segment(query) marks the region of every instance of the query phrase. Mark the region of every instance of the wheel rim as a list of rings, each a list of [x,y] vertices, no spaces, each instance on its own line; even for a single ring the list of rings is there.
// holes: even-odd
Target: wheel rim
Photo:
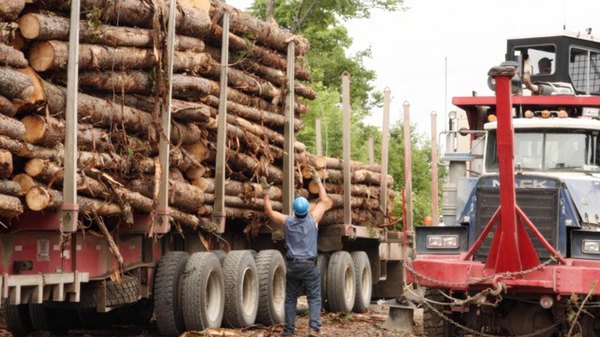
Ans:
[[[258,292],[255,290],[257,289],[256,276],[250,268],[244,269],[242,287],[243,292],[242,297],[242,307],[244,314],[248,315],[252,314],[256,306],[258,299]]]
[[[362,272],[361,279],[361,290],[362,298],[366,299],[370,297],[371,287],[371,275],[365,267]]]
[[[354,283],[353,272],[351,268],[347,268],[345,269],[344,282],[344,297],[347,303],[351,303],[353,296],[355,292]]]
[[[218,318],[220,311],[221,305],[224,300],[222,295],[220,279],[217,273],[216,274],[214,271],[209,274],[205,297],[207,299],[206,304],[206,312],[208,317],[210,321],[214,321]]]
[[[285,296],[285,274],[282,267],[275,270],[273,281],[273,303],[275,308],[283,310],[284,306]]]

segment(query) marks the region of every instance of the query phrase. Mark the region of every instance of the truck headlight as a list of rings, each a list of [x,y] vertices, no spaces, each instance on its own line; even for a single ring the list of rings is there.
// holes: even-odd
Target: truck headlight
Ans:
[[[427,235],[427,249],[455,249],[459,248],[459,240],[458,235]]]
[[[583,253],[592,254],[600,254],[600,240],[583,240],[582,243],[582,251]]]

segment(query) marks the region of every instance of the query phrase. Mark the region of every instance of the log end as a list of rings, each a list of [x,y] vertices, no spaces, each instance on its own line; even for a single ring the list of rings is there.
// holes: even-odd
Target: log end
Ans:
[[[31,188],[27,193],[25,198],[28,208],[34,211],[39,211],[43,210],[48,207],[51,201],[51,197],[49,193],[44,189],[38,186]]]
[[[19,28],[21,33],[24,38],[32,40],[37,38],[40,33],[40,24],[38,19],[35,14],[29,13],[22,16],[19,20]]]
[[[17,71],[18,71],[28,76],[28,77],[33,84],[33,89],[31,93],[25,97],[26,102],[34,104],[38,102],[45,101],[46,97],[44,89],[42,83],[41,79],[34,69],[31,67],[27,67],[23,68],[18,68]]]
[[[37,185],[34,179],[29,175],[25,173],[21,173],[16,175],[12,178],[12,181],[16,182],[20,187],[19,195],[26,195],[32,187],[36,186]]]
[[[25,127],[25,135],[24,140],[29,143],[34,144],[38,143],[43,138],[46,131],[46,124],[41,116],[35,115],[29,115],[21,119],[21,121]]]
[[[29,55],[29,61],[34,70],[41,72],[46,71],[52,69],[54,62],[55,55],[54,50],[51,44],[47,41],[39,41],[34,44],[31,48]]]
[[[33,158],[26,163],[25,167],[25,171],[28,175],[32,177],[36,177],[42,173],[44,169],[45,165],[45,161],[43,159],[39,158]]]

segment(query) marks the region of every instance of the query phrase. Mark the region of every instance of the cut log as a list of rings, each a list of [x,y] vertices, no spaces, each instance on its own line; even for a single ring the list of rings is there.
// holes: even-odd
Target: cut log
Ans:
[[[185,173],[186,177],[190,180],[200,179],[210,174],[211,172],[210,168],[207,167],[203,165],[195,167],[188,169]]]
[[[28,208],[34,211],[51,210],[55,210],[63,205],[63,194],[59,191],[45,188],[40,186],[37,186],[30,189],[27,193],[25,199]],[[116,204],[94,199],[78,196],[79,211],[81,215],[88,214],[95,214],[103,216],[116,216],[122,214],[120,207]]]
[[[142,0],[135,0],[115,2],[111,0],[83,0],[81,3],[82,11],[90,12],[94,10],[101,9],[100,18],[114,24],[136,27],[151,28],[156,10],[164,10],[164,18],[168,17],[169,7],[163,2],[161,8],[154,8],[153,4],[161,5],[161,2],[149,2]],[[176,22],[177,32],[184,35],[192,36],[201,38],[210,30],[211,22],[208,12],[189,5],[182,5],[177,5]],[[51,9],[59,9],[66,12],[70,11],[70,0],[38,0],[38,2]]]
[[[0,114],[0,135],[6,136],[15,140],[23,141],[25,137],[25,127],[22,122],[16,119]]]
[[[33,84],[33,92],[27,97],[21,99],[17,99],[13,100],[15,104],[20,112],[31,111],[39,111],[41,106],[45,102],[46,98],[44,90],[42,84],[42,79],[32,67],[29,66],[24,68],[17,68],[16,70],[26,75]]]
[[[261,44],[265,45],[283,52],[287,52],[287,47],[290,41],[294,41],[296,45],[296,55],[305,55],[308,51],[310,47],[309,41],[305,38],[283,30],[273,22],[265,22],[238,9],[226,4],[219,0],[212,0],[211,17],[221,17],[225,11],[230,14],[230,27],[233,32],[240,34],[252,40],[255,40]]]
[[[80,42],[85,43],[104,44],[108,46],[143,47],[153,47],[154,37],[154,32],[148,29],[103,25],[93,24],[86,20],[80,20]],[[34,13],[28,13],[20,17],[19,22],[19,27],[22,34],[25,38],[33,40],[60,40],[67,41],[69,36],[69,19],[61,16],[55,13],[50,14]],[[174,46],[177,50],[192,50],[198,52],[203,51],[205,47],[204,43],[201,39],[180,35],[176,35]]]
[[[199,208],[202,205],[206,202],[206,195],[197,187],[193,185],[172,180],[169,181],[169,202],[177,208],[177,209],[194,214],[198,214]],[[132,191],[137,192],[149,198],[152,197],[154,189],[154,183],[153,179],[138,179],[129,182],[127,187]],[[213,200],[209,199],[209,203]]]
[[[0,96],[0,113],[6,116],[13,117],[16,115],[17,111],[18,111],[16,106],[12,102],[12,101],[7,98],[3,96]]]
[[[0,180],[0,193],[3,194],[13,196],[19,196],[20,194],[21,188],[19,184],[19,183],[13,180]]]
[[[351,207],[353,210],[358,209],[366,209],[375,210],[379,209],[379,200],[359,197],[351,197]],[[343,195],[337,194],[328,194],[328,197],[333,201],[332,207],[335,208],[344,207],[344,200]]]
[[[378,211],[369,211],[365,209],[353,209],[351,213],[351,219],[354,224],[359,224],[362,226],[370,226],[377,227],[383,222],[378,219],[382,218],[382,213]],[[331,209],[325,212],[322,219],[319,223],[320,226],[324,226],[334,224],[342,224],[344,217],[343,209],[338,208],[336,209]]]
[[[329,157],[319,156],[315,158],[315,163],[318,168],[323,168],[339,170],[343,170],[343,160],[337,158]],[[355,161],[351,161],[351,171],[362,170],[366,170],[371,171],[377,173],[381,172],[381,165],[373,165],[365,163]]]
[[[276,52],[255,44],[230,32],[229,36],[230,48],[236,51],[240,54],[237,58],[250,57],[260,63],[276,68],[280,70],[287,71],[287,58],[281,55]],[[222,37],[222,27],[214,23],[207,37],[212,45],[219,46],[221,45]],[[302,62],[296,62],[295,67],[295,77],[300,80],[309,81],[310,79],[310,72]],[[236,59],[236,56],[232,54],[232,59]]]
[[[20,14],[24,8],[25,4],[25,0],[4,0],[0,2],[0,20],[12,21],[17,19]]]
[[[27,152],[27,148],[25,144],[11,138],[4,136],[0,136],[0,149],[2,149],[7,150],[16,155],[23,155]]]
[[[13,172],[13,157],[12,153],[7,150],[0,150],[0,179],[5,179],[11,176]]]
[[[0,42],[0,65],[13,67],[20,68],[28,66],[28,62],[27,60],[21,51]]]
[[[262,198],[262,192],[263,190],[260,184],[255,183],[241,182],[229,179],[225,184],[225,195],[240,197],[244,199],[255,198]],[[215,187],[213,178],[201,178],[194,179],[193,184],[198,187],[205,193],[209,194],[214,192]],[[276,186],[271,186],[271,199],[277,201],[282,200],[282,190]]]
[[[119,124],[132,134],[139,133],[148,135],[148,139],[157,139],[157,134],[153,127],[153,119],[151,115],[140,110],[121,105],[81,93],[78,96],[78,106],[79,120],[84,120],[88,123],[104,127],[110,127],[114,124]],[[66,102],[66,89],[47,82],[42,82],[48,99],[48,107],[51,113],[64,117]]]
[[[380,186],[370,186],[358,184],[351,184],[351,195],[356,196],[379,199],[380,191]],[[338,184],[328,183],[324,185],[325,189],[328,194],[343,194],[344,190],[343,184]],[[314,194],[318,194],[318,184],[311,181],[308,185],[308,189],[310,193]]]
[[[0,66],[0,95],[13,99],[14,98],[26,100],[29,100],[34,93],[34,85],[27,75],[24,74],[11,67]]]
[[[20,189],[18,195],[21,196],[26,195],[26,194],[32,187],[40,185],[31,177],[31,176],[25,173],[21,173],[16,175],[12,178],[13,181],[19,185]]]
[[[354,184],[359,184],[380,185],[380,173],[373,172],[368,170],[361,169],[351,172],[351,182]],[[339,170],[329,169],[324,170],[325,174],[325,180],[329,182],[336,183],[343,183],[343,172]],[[388,186],[391,186],[393,183],[393,177],[388,174],[387,181]]]
[[[23,213],[23,206],[19,198],[12,196],[0,194],[0,217],[4,217],[9,218],[15,217]]]

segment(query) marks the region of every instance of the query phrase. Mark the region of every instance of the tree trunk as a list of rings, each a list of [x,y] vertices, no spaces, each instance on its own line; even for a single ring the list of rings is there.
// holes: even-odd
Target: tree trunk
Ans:
[[[360,197],[351,197],[351,208],[354,210],[359,208],[362,209],[379,209],[379,199],[372,199]],[[343,207],[344,205],[343,195],[337,194],[328,194],[328,197],[332,200],[333,204],[332,207],[335,208]]]
[[[29,100],[34,93],[34,85],[27,75],[24,74],[11,67],[0,66],[0,95],[13,99],[14,98],[26,100]]]
[[[0,135],[2,135],[19,141],[23,141],[25,136],[25,127],[22,122],[16,119],[0,114]]]
[[[12,21],[16,20],[24,8],[25,4],[25,0],[4,0],[0,2],[0,21],[6,20],[7,21]]]
[[[172,180],[169,181],[169,202],[178,209],[194,214],[198,214],[199,208],[202,205],[206,202],[205,194],[197,187],[193,185]],[[152,198],[154,187],[154,183],[153,179],[138,179],[130,182],[127,187],[132,191],[137,192],[146,197]]]
[[[81,3],[82,10],[90,12],[96,9],[103,10],[99,17],[112,23],[124,26],[152,28],[155,11],[151,2],[140,0],[123,1],[115,2],[111,0],[83,0]],[[202,38],[210,29],[211,21],[207,11],[201,10],[188,5],[178,4],[176,16],[176,30],[180,34]],[[70,7],[70,0],[37,0],[48,8],[59,8],[63,11],[69,11]],[[168,18],[168,13],[169,9],[165,2],[157,2],[164,11],[164,16]]]
[[[353,223],[363,226],[373,226],[377,227],[379,224],[378,218],[383,214],[378,211],[369,211],[365,209],[353,209],[351,213],[351,218]],[[320,226],[335,224],[342,224],[344,220],[344,216],[343,209],[339,208],[337,209],[331,209],[325,212],[323,217],[319,223]]]
[[[19,68],[28,67],[28,62],[21,51],[15,49],[11,46],[5,45],[7,44],[0,43],[0,65],[7,66]]]
[[[8,137],[2,136],[0,134],[0,149],[8,150],[9,151],[14,154],[22,156],[23,155],[27,152],[27,148],[26,145],[18,141]]]
[[[23,206],[19,198],[2,194],[0,194],[0,217],[4,217],[9,218],[15,217],[23,213]]]
[[[0,96],[0,113],[6,116],[13,117],[16,115],[17,111],[18,111],[16,106],[12,103],[12,101],[7,98],[3,96]]]
[[[343,160],[337,158],[320,156],[315,158],[315,163],[318,168],[323,168],[339,170],[343,170]],[[366,170],[371,171],[377,173],[381,172],[381,165],[373,165],[359,162],[355,161],[351,161],[351,171],[362,170]]]
[[[157,133],[153,129],[154,121],[152,115],[139,110],[81,93],[78,94],[78,107],[79,119],[95,125],[109,128],[114,124],[119,124],[132,134],[138,133],[143,134],[147,134],[149,140],[156,139]],[[64,117],[66,102],[66,89],[62,87],[51,84],[47,82],[43,82],[44,87],[48,101],[48,107],[51,113]]]
[[[351,195],[369,198],[379,199],[380,191],[379,186],[372,186],[357,184],[351,184]],[[328,194],[338,194],[343,195],[344,191],[343,184],[327,183],[324,185],[325,189]],[[318,185],[311,181],[308,185],[308,191],[313,194],[318,194]]]
[[[351,172],[351,182],[354,184],[361,184],[380,185],[380,179],[381,175],[378,173],[362,169],[360,170],[355,170]],[[324,170],[325,174],[325,180],[329,182],[336,183],[343,183],[343,172],[339,170],[329,169]],[[388,174],[387,181],[388,186],[393,185],[393,178]]]
[[[139,47],[153,47],[154,39],[154,32],[148,29],[103,25],[97,26],[86,20],[80,20],[80,43],[85,43],[104,44],[108,46]],[[68,41],[69,33],[69,19],[52,12],[51,15],[39,13],[27,13],[19,18],[19,27],[22,34],[25,38],[32,40],[59,40]],[[203,40],[189,36],[177,35],[175,39],[174,47],[178,50],[192,50],[198,52],[204,51],[205,46]]]
[[[230,32],[229,36],[231,49],[239,52],[241,58],[250,57],[256,61],[268,66],[284,71],[287,71],[287,57],[283,56],[276,52],[255,44],[248,40],[240,37],[235,34]],[[214,23],[208,37],[208,39],[212,45],[219,46],[221,45],[222,37],[222,27]],[[304,64],[300,62],[296,62],[295,67],[295,77],[300,80],[310,81],[310,72]],[[232,59],[237,56],[232,55]]]
[[[28,66],[24,68],[17,68],[16,70],[21,73],[28,77],[29,81],[33,84],[33,92],[26,97],[21,99],[17,99],[13,100],[13,102],[17,108],[19,112],[36,112],[40,110],[40,106],[46,101],[46,97],[42,83],[42,79],[33,68]]]
[[[20,194],[21,189],[20,185],[16,182],[12,180],[0,180],[0,193],[3,194],[13,196],[19,196]]]
[[[252,40],[257,40],[260,44],[265,45],[278,50],[284,53],[287,52],[287,47],[290,41],[295,41],[296,45],[296,55],[305,55],[308,51],[310,46],[308,40],[302,36],[298,36],[283,30],[274,23],[263,21],[244,12],[224,3],[219,0],[212,0],[211,17],[221,17],[225,10],[230,16],[230,26],[232,31],[247,37]]]
[[[59,191],[45,188],[40,186],[37,186],[30,189],[27,193],[25,198],[28,208],[34,211],[51,210],[55,210],[63,205],[63,194]],[[96,214],[102,216],[116,216],[122,214],[120,207],[116,204],[94,199],[79,196],[78,201],[80,213],[81,215],[88,214]]]
[[[263,189],[260,184],[255,183],[243,182],[232,180],[228,180],[225,185],[225,195],[240,197],[244,199],[253,198],[262,198]],[[205,193],[209,194],[214,193],[215,188],[214,179],[212,178],[205,178],[201,177],[201,178],[194,179],[193,184],[198,187]],[[282,190],[276,186],[271,186],[271,199],[277,201],[282,200]]]
[[[6,150],[0,150],[0,179],[5,179],[11,176],[13,172],[13,158],[12,153]]]

